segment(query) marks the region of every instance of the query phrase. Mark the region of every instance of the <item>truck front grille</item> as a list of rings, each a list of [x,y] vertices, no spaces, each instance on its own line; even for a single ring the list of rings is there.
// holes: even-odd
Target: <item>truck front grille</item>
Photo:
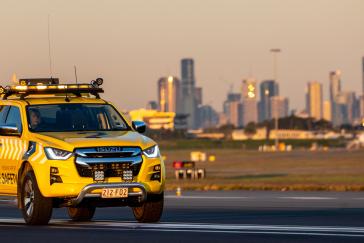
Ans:
[[[105,178],[110,177],[122,177],[124,171],[132,171],[134,176],[138,175],[140,168],[142,164],[142,152],[140,148],[136,147],[96,147],[94,148],[80,148],[75,150],[75,163],[78,173],[82,177],[93,177],[95,171],[103,171]]]

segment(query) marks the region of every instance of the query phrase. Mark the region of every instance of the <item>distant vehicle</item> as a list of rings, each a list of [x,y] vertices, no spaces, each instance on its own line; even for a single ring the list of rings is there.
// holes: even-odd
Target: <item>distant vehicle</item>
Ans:
[[[174,161],[173,164],[173,168],[176,169],[191,168],[195,168],[195,162],[193,161]]]
[[[16,86],[0,87],[1,96],[0,109],[0,196],[12,196],[16,198],[26,223],[30,225],[47,224],[51,218],[53,207],[67,207],[70,218],[75,221],[90,221],[94,215],[96,207],[123,206],[130,206],[138,222],[159,222],[163,210],[165,175],[165,168],[157,144],[152,140],[140,134],[145,131],[146,125],[139,121],[129,122],[116,110],[112,104],[100,98],[102,79],[97,79],[89,84],[59,84],[57,79],[24,79]]]

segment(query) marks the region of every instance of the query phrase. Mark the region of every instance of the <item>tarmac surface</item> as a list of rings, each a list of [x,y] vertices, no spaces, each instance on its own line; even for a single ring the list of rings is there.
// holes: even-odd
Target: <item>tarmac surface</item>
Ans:
[[[141,224],[135,222],[130,208],[98,208],[93,222],[79,223],[71,222],[68,218],[65,209],[54,209],[53,218],[48,226],[25,226],[20,211],[13,206],[0,204],[0,242],[96,242],[109,241],[132,242],[250,242],[320,242],[324,241],[333,242],[364,242],[364,192],[282,192],[260,191],[217,191],[215,192],[182,192],[182,196],[178,197],[172,191],[166,194],[164,214],[160,223],[152,224]]]

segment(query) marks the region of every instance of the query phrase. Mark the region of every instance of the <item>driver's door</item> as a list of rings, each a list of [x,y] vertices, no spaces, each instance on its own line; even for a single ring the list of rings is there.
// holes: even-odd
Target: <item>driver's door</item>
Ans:
[[[18,166],[21,161],[22,157],[25,147],[25,145],[21,139],[21,136],[0,136],[1,149],[0,150],[0,193],[5,194],[16,194],[17,190],[17,170]],[[17,127],[21,134],[23,126],[22,126],[20,109],[16,106],[8,106],[7,111],[5,118],[0,125],[12,125]]]

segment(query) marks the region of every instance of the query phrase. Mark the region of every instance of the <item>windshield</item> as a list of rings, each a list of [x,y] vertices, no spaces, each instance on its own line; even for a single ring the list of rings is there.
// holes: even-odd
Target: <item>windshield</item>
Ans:
[[[109,131],[130,130],[130,128],[122,117],[111,105],[105,104],[54,104],[50,105],[33,105],[27,106],[27,117],[30,131],[37,132],[53,132],[76,131]]]

